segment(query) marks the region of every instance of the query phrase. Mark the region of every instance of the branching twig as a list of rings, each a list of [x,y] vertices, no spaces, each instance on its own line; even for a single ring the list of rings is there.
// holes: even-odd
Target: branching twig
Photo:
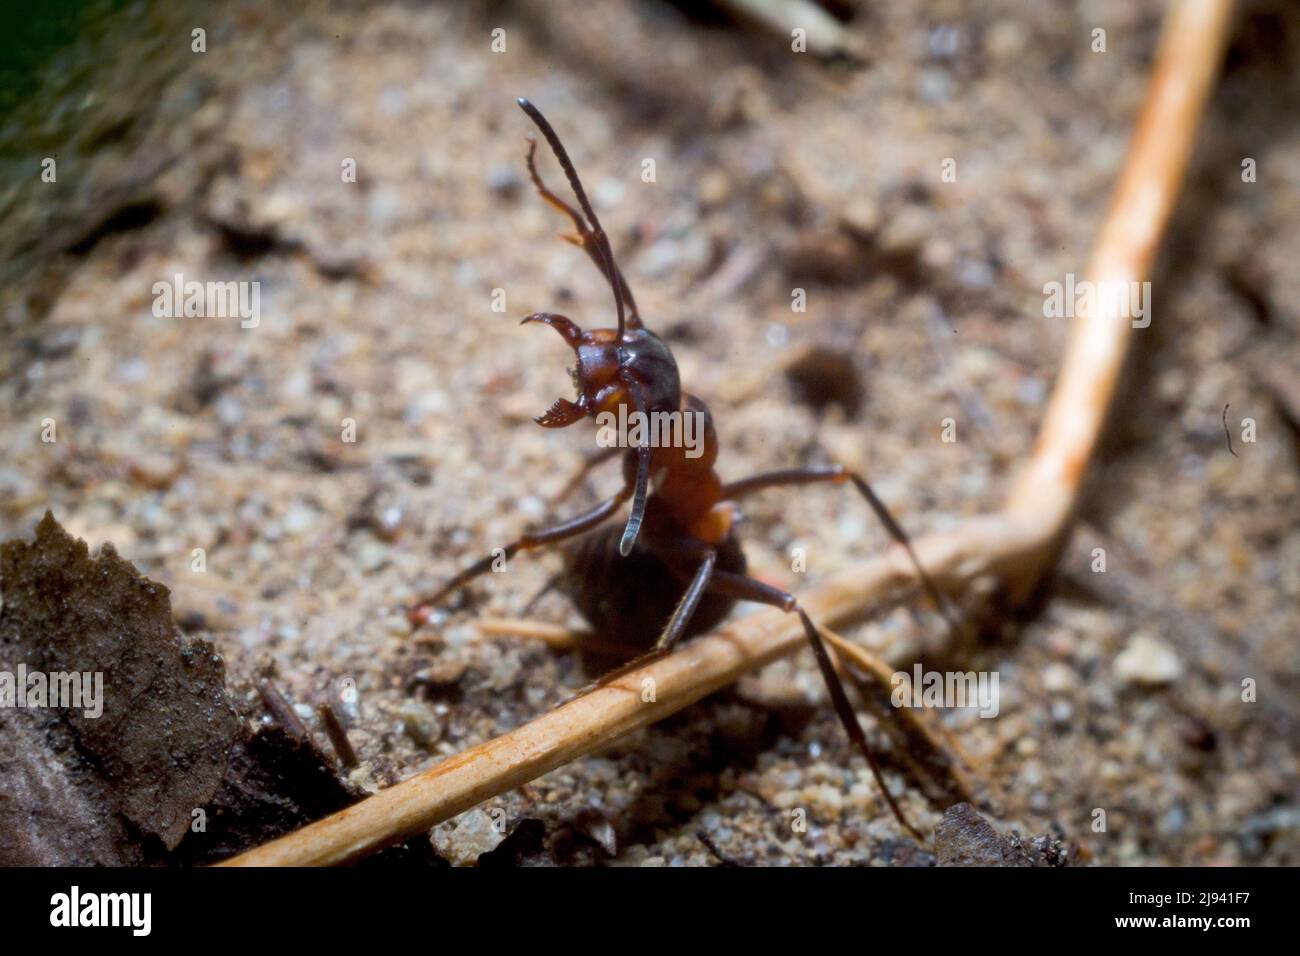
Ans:
[[[227,862],[236,865],[302,865],[346,863],[409,837],[689,705],[741,676],[805,645],[798,618],[773,611],[754,613],[534,720],[328,818]],[[989,579],[1014,598],[1026,596],[1049,568],[1069,526],[1084,472],[1098,441],[1131,336],[1131,320],[1096,310],[1075,318],[1064,365],[1032,456],[1001,512],[967,521],[952,531],[917,540],[915,551],[940,588],[959,595],[979,579]],[[1124,168],[1088,267],[1088,279],[1126,282],[1148,279],[1160,237],[1168,222],[1227,35],[1232,0],[1175,0],[1168,15],[1149,89]],[[841,572],[799,597],[810,616],[833,627],[860,616],[915,584],[909,562],[896,550]]]

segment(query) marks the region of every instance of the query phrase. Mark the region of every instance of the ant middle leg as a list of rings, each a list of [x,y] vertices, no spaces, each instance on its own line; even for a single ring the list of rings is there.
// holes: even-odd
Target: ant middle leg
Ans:
[[[767,604],[798,615],[829,693],[835,711],[851,742],[865,758],[878,785],[892,813],[899,824],[920,842],[925,843],[925,837],[907,818],[885,782],[879,762],[869,744],[819,631],[793,595],[743,574],[721,571],[714,574],[709,590],[739,600]]]
[[[949,605],[919,560],[906,533],[865,479],[841,465],[814,465],[765,472],[724,485],[723,492],[725,499],[734,500],[751,493],[772,487],[805,485],[819,483],[843,484],[850,481],[873,511],[892,539],[904,548],[917,574],[918,580],[954,635],[960,634],[960,628],[950,612]]]
[[[615,445],[611,445],[600,449],[585,456],[582,462],[562,488],[547,499],[547,504],[553,507],[561,503],[577,490],[589,474],[596,468],[624,452],[625,448]]]
[[[436,591],[416,602],[410,612],[413,620],[421,621],[431,608],[435,607],[450,595],[473,580],[491,570],[498,560],[511,560],[518,552],[556,544],[584,533],[598,526],[612,516],[632,496],[633,486],[627,484],[618,493],[585,513],[555,526],[523,534],[516,540],[471,565],[455,575]]]

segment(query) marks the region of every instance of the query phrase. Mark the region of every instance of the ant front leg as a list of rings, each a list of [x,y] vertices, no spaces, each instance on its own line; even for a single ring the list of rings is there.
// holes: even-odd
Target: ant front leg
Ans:
[[[919,830],[911,824],[887,786],[878,761],[852,706],[818,629],[792,595],[748,576],[731,572],[717,572],[708,590],[739,600],[760,603],[798,614],[829,693],[834,709],[851,742],[864,756],[892,813],[900,825],[922,843],[926,840]]]
[[[634,546],[642,525],[647,504],[652,450],[648,444],[643,443],[636,447],[637,465],[634,481],[635,490],[632,507],[619,546],[619,552],[624,558],[630,554]],[[627,386],[632,396],[635,412],[646,416],[647,405],[641,387],[634,381],[628,381]]]
[[[560,524],[538,531],[526,533],[514,542],[482,559],[455,575],[434,593],[418,601],[411,609],[410,616],[417,623],[423,623],[429,611],[458,589],[491,570],[495,562],[500,559],[509,560],[521,551],[552,545],[580,535],[596,527],[612,516],[632,496],[633,486],[626,485],[619,493],[587,512]]]
[[[688,588],[680,600],[664,630],[656,642],[650,656],[657,656],[669,652],[680,638],[689,624],[703,596],[708,590],[713,578],[717,560],[717,552],[712,548],[705,548],[702,553],[701,563],[695,571]]]
[[[717,553],[714,548],[696,543],[679,542],[678,547],[685,552],[668,559],[671,568],[684,579],[689,577],[690,583],[652,649],[630,660],[606,674],[584,691],[604,685],[669,653],[688,627],[704,595],[710,590],[716,567]],[[693,573],[688,570],[690,558],[698,559],[700,563]]]
[[[866,501],[894,541],[903,547],[916,571],[919,581],[954,635],[959,634],[960,629],[951,614],[948,604],[920,562],[907,535],[870,486],[861,476],[840,465],[826,465],[783,469],[762,473],[724,485],[723,494],[726,499],[735,500],[745,495],[771,487],[805,485],[819,483],[843,484],[850,481]]]

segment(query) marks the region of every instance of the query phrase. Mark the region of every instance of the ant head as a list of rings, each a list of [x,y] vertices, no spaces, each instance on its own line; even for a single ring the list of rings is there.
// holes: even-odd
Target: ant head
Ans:
[[[617,264],[610,243],[583,188],[575,168],[554,129],[534,105],[522,97],[517,102],[542,133],[564,171],[581,209],[581,214],[545,187],[534,163],[535,142],[530,142],[526,160],[533,185],[545,201],[569,217],[577,234],[565,238],[585,251],[612,288],[618,328],[584,332],[566,318],[547,314],[533,315],[523,321],[540,321],[555,328],[577,353],[578,363],[573,375],[578,392],[578,403],[558,399],[547,412],[536,420],[545,427],[564,427],[586,416],[623,410],[647,413],[678,411],[681,397],[678,370],[669,349],[657,336],[644,329],[632,294]],[[651,455],[649,444],[637,446],[635,488],[631,511],[618,549],[626,557],[633,549],[646,511]]]
[[[587,197],[574,166],[555,131],[533,104],[522,98],[517,103],[539,128],[563,169],[583,212],[579,213],[544,185],[534,163],[535,142],[530,142],[526,163],[534,186],[546,202],[570,217],[577,234],[564,237],[587,253],[611,287],[615,302],[618,328],[584,332],[565,316],[537,312],[522,321],[544,323],[555,329],[575,351],[578,363],[572,374],[578,391],[578,402],[559,399],[536,421],[546,427],[566,427],[585,416],[617,411],[623,405],[630,411],[677,411],[680,403],[680,381],[675,361],[664,342],[643,327],[630,290],[616,262],[611,245]]]
[[[575,352],[577,364],[571,371],[577,391],[577,403],[560,398],[536,421],[545,427],[566,427],[586,416],[618,411],[619,406],[626,405],[629,412],[639,408],[646,412],[678,410],[680,403],[680,379],[675,360],[668,348],[658,336],[642,327],[626,331],[620,341],[617,329],[602,329],[584,332],[566,317],[547,313],[538,313],[524,318],[523,323],[541,322],[555,329]]]

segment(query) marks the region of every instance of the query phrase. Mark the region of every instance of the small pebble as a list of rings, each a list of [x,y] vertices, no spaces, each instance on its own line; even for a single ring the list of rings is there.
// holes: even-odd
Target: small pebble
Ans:
[[[1077,685],[1077,679],[1073,670],[1064,664],[1058,662],[1047,665],[1042,672],[1044,689],[1052,694],[1063,694],[1074,690]]]
[[[416,743],[424,747],[436,742],[442,733],[442,725],[429,707],[421,701],[408,699],[401,706],[398,711],[405,733]]]
[[[508,834],[509,827],[502,827],[491,813],[483,809],[473,809],[453,820],[434,828],[429,836],[436,852],[456,866],[471,866],[476,864],[480,856],[497,848]],[[499,807],[496,811],[499,820]]]
[[[731,191],[731,182],[725,173],[719,170],[711,170],[701,178],[698,188],[698,195],[701,206],[705,208],[711,208],[721,205],[729,198]]]
[[[1172,684],[1183,674],[1182,662],[1174,650],[1167,644],[1145,633],[1137,633],[1130,641],[1127,647],[1116,658],[1114,666],[1116,675],[1122,683],[1131,686],[1157,687]]]

